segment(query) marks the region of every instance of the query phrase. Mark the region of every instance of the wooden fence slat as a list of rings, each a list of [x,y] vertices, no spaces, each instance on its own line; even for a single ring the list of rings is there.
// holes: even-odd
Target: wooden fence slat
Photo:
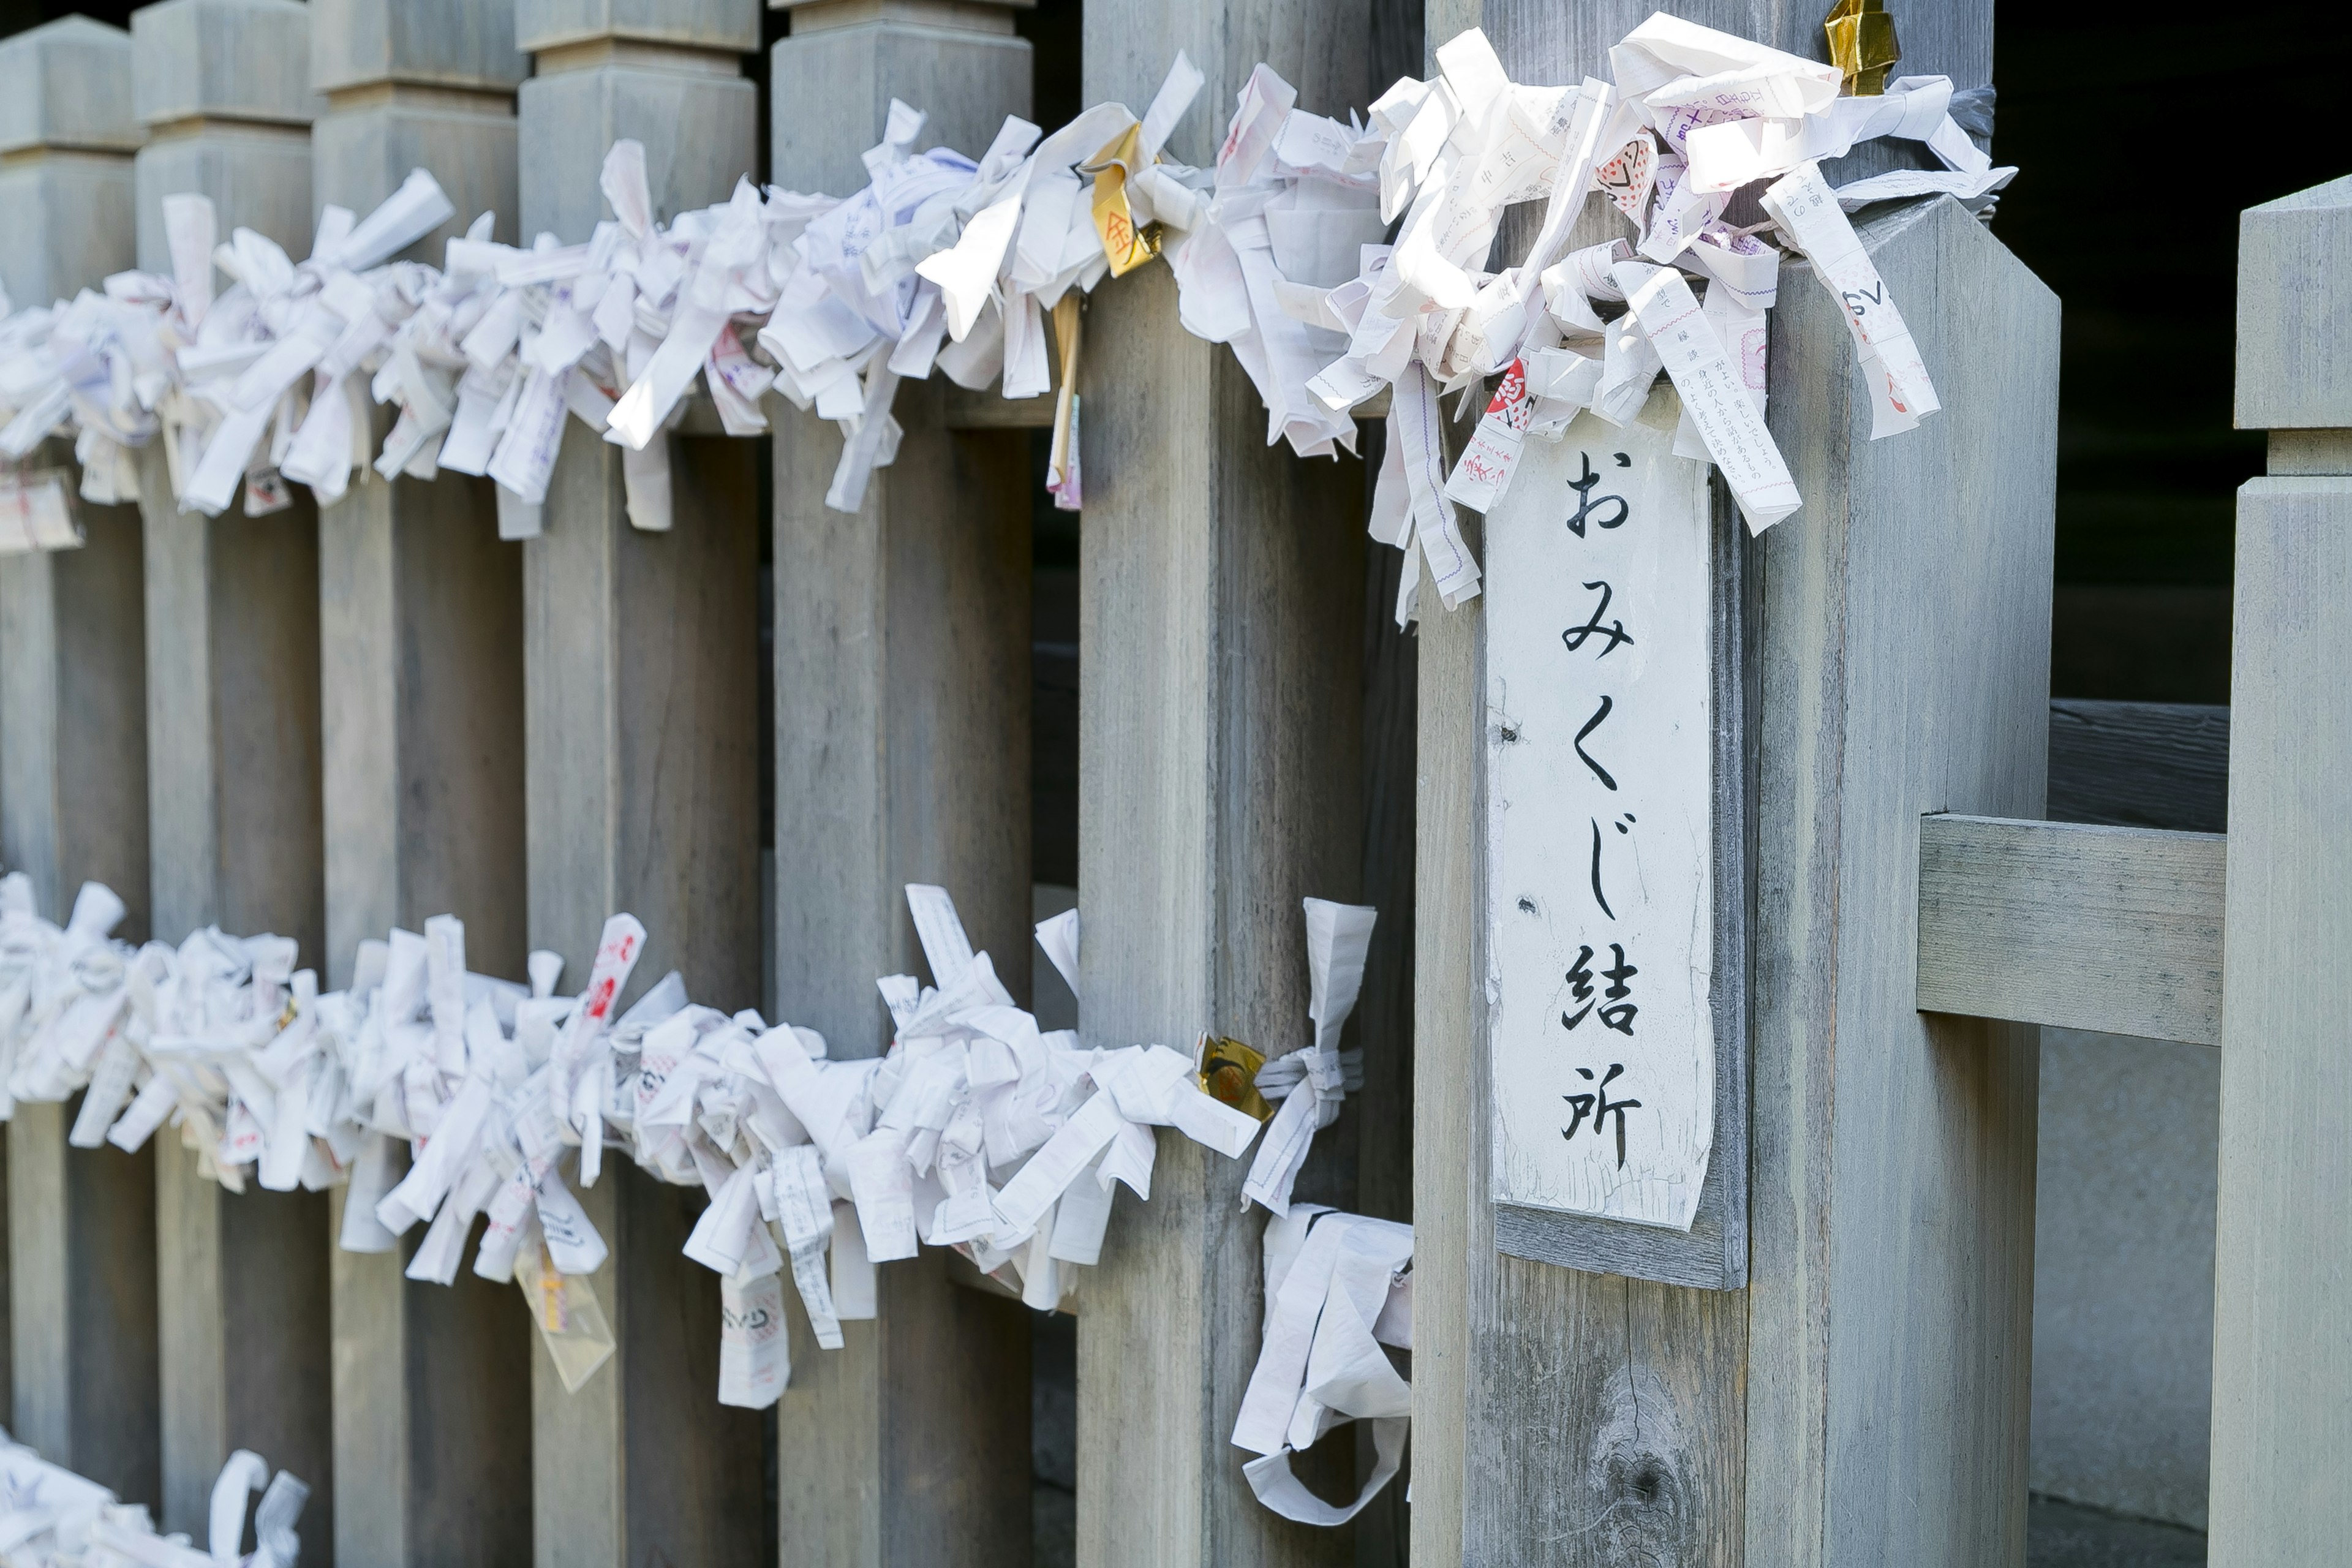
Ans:
[[[2221,1044],[2221,923],[2226,840],[2221,835],[1937,815],[1920,820],[1917,998],[1919,1009],[2207,1045]]]
[[[1755,965],[1750,1286],[1744,1296],[1647,1286],[1495,1256],[1485,1173],[1484,1034],[1479,943],[1423,937],[1418,988],[1417,1320],[1414,1513],[1415,1544],[1433,1561],[1611,1563],[1650,1555],[1711,1563],[2000,1563],[2022,1554],[2026,1383],[2019,1356],[2030,1306],[2032,1045],[2021,1030],[1921,1018],[1908,977],[1917,816],[1937,808],[2032,813],[2042,806],[2056,344],[2055,302],[1956,207],[1932,207],[1862,226],[1943,393],[1944,413],[1909,436],[1869,444],[1845,326],[1813,279],[1786,269],[1773,331],[1771,423],[1806,504],[1760,542],[1759,852]],[[1476,19],[1517,80],[1575,80],[1653,7],[1494,1],[1430,10],[1431,42]],[[1424,630],[1422,773],[1458,811],[1476,806],[1475,782],[1437,748],[1476,743],[1478,725],[1448,726],[1445,707],[1475,701],[1479,613],[1470,605],[1467,644]],[[1433,835],[1426,814],[1419,873],[1424,931],[1475,929],[1481,836],[1457,822]],[[1990,5],[1906,16],[1906,69],[1946,71],[1965,86],[1990,77]],[[1693,3],[1667,9],[1810,57],[1820,53],[1819,8]],[[1948,1244],[1924,1247],[1906,1230],[1907,1204],[1955,1205]],[[1929,1377],[1936,1418],[1888,1431],[1886,1415]]]
[[[1031,440],[1022,428],[955,429],[951,407],[1010,409],[1051,419],[1052,398],[1007,405],[994,390],[957,399],[940,377],[899,387],[894,415],[905,431],[892,465],[875,473],[856,514],[824,505],[844,440],[833,425],[774,403],[775,978],[782,1016],[825,1034],[835,1058],[873,1056],[889,1045],[889,1020],[872,982],[887,973],[926,974],[903,892],[909,881],[946,887],[971,937],[1017,998],[1026,999],[1034,951],[1030,932]],[[797,1305],[789,1308],[794,1373],[776,1415],[780,1561],[788,1565],[1026,1565],[1031,1558],[1029,1308],[953,1282],[958,1260],[929,1247],[921,1258],[880,1267],[877,1321],[844,1323],[844,1349],[818,1348]],[[795,190],[854,191],[868,179],[858,154],[880,142],[893,97],[928,111],[919,144],[984,153],[1007,115],[1030,113],[1030,45],[1013,35],[1011,9],[982,5],[910,20],[875,4],[795,9],[793,33],[772,53],[772,182]]]
[[[140,521],[136,508],[78,503],[87,541],[79,550],[0,558],[0,862],[30,877],[40,912],[62,921],[81,882],[93,879],[117,890],[130,910],[117,934],[134,942],[146,936],[148,899],[145,678]],[[6,1132],[10,1433],[129,1500],[160,1507],[153,1154],[69,1148],[76,1102],[17,1105]],[[134,261],[131,154],[142,134],[131,112],[131,41],[123,30],[76,16],[38,26],[0,44],[0,97],[17,110],[0,142],[0,279],[18,310],[68,298]],[[77,474],[61,440],[32,459]]]
[[[525,896],[520,545],[499,541],[491,482],[446,470],[431,482],[364,474],[320,516],[320,572],[328,984],[348,984],[358,942],[450,911],[464,919],[468,967],[523,979]],[[385,1253],[351,1253],[338,1247],[345,1191],[335,1191],[330,1215],[336,1470],[369,1482],[345,1489],[335,1520],[335,1556],[346,1567],[522,1563],[530,1558],[530,1510],[517,1505],[530,1480],[530,1317],[512,1287],[460,1268],[452,1287],[403,1278],[423,1226]],[[328,101],[312,132],[315,203],[341,205],[363,217],[422,165],[447,190],[457,214],[406,256],[438,265],[446,239],[485,209],[497,213],[496,238],[516,239],[515,90],[527,64],[513,47],[511,0],[315,0],[311,81]],[[376,411],[379,445],[391,411]]]
[[[1099,290],[1090,303],[1083,385],[1086,500],[1081,538],[1081,1030],[1089,1046],[1159,1042],[1187,1050],[1203,1027],[1278,1052],[1304,1040],[1308,1001],[1300,897],[1355,900],[1361,874],[1363,535],[1361,468],[1266,447],[1264,407],[1229,350],[1183,331],[1168,268],[1155,264]],[[1246,1166],[1164,1134],[1148,1205],[1118,1198],[1100,1268],[1086,1280],[1078,1326],[1078,1559],[1181,1567],[1342,1562],[1353,1557],[1353,1530],[1319,1531],[1281,1521],[1251,1496],[1230,1436],[1261,1336],[1263,1212],[1239,1205]],[[1340,115],[1376,93],[1361,7],[1294,0],[1106,0],[1085,10],[1085,100],[1148,104],[1181,47],[1207,79],[1169,153],[1199,167],[1212,163],[1243,81],[1262,58],[1293,84],[1304,107]]]
[[[303,965],[324,960],[316,510],[305,491],[277,514],[248,519],[236,505],[215,520],[178,513],[158,445],[142,452],[153,930],[173,942],[207,922],[244,935],[270,930],[296,939]],[[163,1436],[163,1528],[203,1533],[216,1471],[236,1447],[254,1448],[313,1488],[300,1524],[310,1553],[331,1563],[334,1506],[330,1406],[328,1203],[323,1194],[228,1193],[196,1176],[194,1157],[167,1128],[155,1151]],[[132,16],[134,102],[151,133],[135,163],[140,266],[170,272],[161,197],[191,191],[213,199],[222,237],[247,226],[300,257],[311,241],[308,7],[290,0],[167,0]]]
[[[2350,176],[2245,212],[2241,224],[2237,423],[2273,428],[2273,471],[2239,490],[2231,679],[2231,823],[2221,1067],[2209,1558],[2219,1568],[2332,1560],[2352,1531],[2352,1494],[2334,1481],[2352,1444],[2352,1250],[2344,1216],[2352,1210],[2352,1056],[2344,1049],[2345,1019],[2352,1005],[2352,832],[2347,832],[2345,782],[2352,751],[2352,184]]]
[[[736,1009],[761,996],[757,786],[756,451],[749,442],[670,434],[676,522],[668,533],[638,531],[627,520],[620,449],[570,428],[547,492],[544,535],[525,543],[523,574],[529,940],[567,958],[567,984],[583,984],[604,919],[627,909],[650,932],[632,988],[641,992],[675,966],[696,1000]],[[532,1560],[547,1568],[668,1563],[747,1568],[762,1554],[761,1417],[717,1405],[720,1281],[680,1252],[704,1199],[614,1158],[580,1199],[611,1250],[592,1280],[617,1341],[616,1354],[575,1394],[567,1394],[536,1334],[532,1350]],[[583,243],[606,216],[598,174],[615,138],[639,140],[658,216],[724,200],[756,159],[757,89],[738,73],[760,37],[755,0],[709,0],[627,7],[574,0],[517,0],[516,43],[537,58],[518,95],[521,234]]]

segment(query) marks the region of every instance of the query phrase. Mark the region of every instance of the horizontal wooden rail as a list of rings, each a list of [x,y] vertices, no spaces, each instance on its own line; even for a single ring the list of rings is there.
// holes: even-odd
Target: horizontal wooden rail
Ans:
[[[2219,1046],[2221,1026],[2225,837],[2221,835],[1939,815],[1921,820],[1916,994],[1918,1009]]]

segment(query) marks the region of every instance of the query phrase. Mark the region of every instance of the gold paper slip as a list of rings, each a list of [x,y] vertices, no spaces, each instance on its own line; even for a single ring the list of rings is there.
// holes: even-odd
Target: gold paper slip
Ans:
[[[1081,168],[1095,173],[1091,212],[1113,277],[1120,277],[1154,258],[1160,251],[1162,226],[1156,223],[1137,226],[1125,189],[1130,165],[1142,161],[1139,123],[1108,143]]]
[[[1856,97],[1884,95],[1888,70],[1900,59],[1900,47],[1892,16],[1885,11],[1884,0],[1837,0],[1825,19],[1824,27],[1832,60],[1844,75],[1846,90]]]
[[[1272,1118],[1275,1110],[1255,1087],[1256,1073],[1265,1061],[1262,1054],[1241,1041],[1203,1033],[1196,1049],[1201,1088],[1210,1096],[1265,1122]]]

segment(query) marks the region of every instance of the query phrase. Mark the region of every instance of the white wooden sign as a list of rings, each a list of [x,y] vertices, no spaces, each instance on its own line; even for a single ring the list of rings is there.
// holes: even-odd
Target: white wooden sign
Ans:
[[[1622,430],[1583,413],[1557,443],[1531,439],[1507,497],[1487,518],[1486,599],[1489,1004],[1492,1071],[1492,1195],[1497,1204],[1690,1231],[1714,1142],[1717,1040],[1711,994],[1715,958],[1710,523],[1707,465],[1673,455],[1675,401],[1666,393]]]

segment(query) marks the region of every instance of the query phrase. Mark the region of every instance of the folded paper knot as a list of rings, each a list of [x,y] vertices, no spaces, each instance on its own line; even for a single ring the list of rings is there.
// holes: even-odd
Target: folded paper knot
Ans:
[[[1302,1204],[1268,1223],[1264,1238],[1265,1308],[1262,1344],[1232,1436],[1233,1444],[1259,1457],[1244,1464],[1244,1474],[1262,1503],[1288,1520],[1332,1527],[1349,1521],[1387,1485],[1401,1467],[1412,1407],[1410,1388],[1382,1348],[1412,1349],[1411,1226]],[[1357,1419],[1372,1420],[1376,1463],[1356,1500],[1343,1507],[1328,1504],[1305,1489],[1290,1469],[1290,1456],[1311,1447],[1334,1426]]]

